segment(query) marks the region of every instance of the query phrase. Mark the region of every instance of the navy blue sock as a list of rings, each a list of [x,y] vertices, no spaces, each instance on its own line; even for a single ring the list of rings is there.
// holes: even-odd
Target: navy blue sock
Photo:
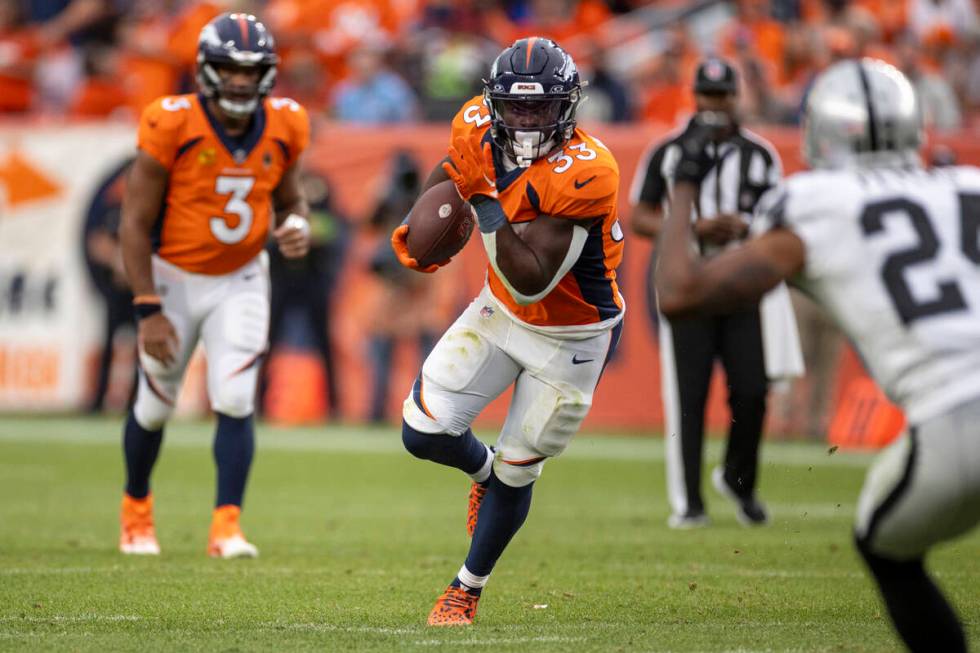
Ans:
[[[216,506],[229,505],[241,506],[255,447],[253,417],[235,418],[217,412],[217,431],[213,446],[213,453],[217,468],[217,493]]]
[[[468,593],[477,596],[481,596],[483,588],[474,588],[466,587],[465,590]],[[457,576],[449,585],[458,588],[463,588],[462,583]]]
[[[402,431],[403,444],[408,451],[417,457],[459,469],[468,474],[472,474],[480,470],[486,462],[487,452],[485,445],[476,438],[470,429],[458,437],[444,433],[440,434],[422,433],[414,429],[403,420]]]
[[[489,486],[480,508],[479,517],[465,565],[469,572],[478,576],[487,576],[510,541],[523,524],[528,514],[531,501],[533,483],[519,488],[508,486],[491,473]]]
[[[127,475],[125,491],[129,496],[138,499],[146,497],[149,493],[149,479],[154,465],[158,457],[163,435],[163,429],[149,431],[141,427],[130,410],[124,427],[123,438],[123,448]]]

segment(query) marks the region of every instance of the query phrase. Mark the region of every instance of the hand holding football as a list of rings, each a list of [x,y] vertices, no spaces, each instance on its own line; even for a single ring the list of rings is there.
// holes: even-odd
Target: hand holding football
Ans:
[[[454,184],[450,179],[435,185],[423,193],[415,203],[408,217],[407,246],[409,255],[417,260],[420,267],[444,262],[459,252],[465,245],[473,231],[475,220],[470,205],[461,198]]]

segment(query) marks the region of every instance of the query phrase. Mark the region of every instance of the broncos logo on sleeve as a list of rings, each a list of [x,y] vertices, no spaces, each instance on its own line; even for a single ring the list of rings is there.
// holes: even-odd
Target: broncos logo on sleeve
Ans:
[[[580,129],[575,129],[573,137],[562,148],[524,168],[506,166],[501,151],[492,145],[498,195],[508,220],[513,224],[528,222],[542,214],[576,221],[588,230],[588,238],[579,259],[553,290],[540,301],[523,306],[516,303],[492,268],[488,265],[488,283],[494,298],[525,323],[539,327],[611,326],[621,318],[625,306],[616,281],[616,270],[623,256],[623,232],[617,218],[619,171],[613,155],[603,144]],[[481,95],[464,105],[453,121],[450,143],[461,137],[475,141],[477,149],[490,140],[489,127],[490,117]]]
[[[145,109],[139,125],[138,147],[168,169],[168,185],[156,231],[155,252],[165,260],[189,272],[212,275],[225,274],[239,268],[259,254],[266,242],[270,224],[272,194],[286,170],[295,164],[309,143],[309,121],[304,108],[288,98],[266,98],[256,110],[249,130],[241,136],[228,136],[200,96],[191,94],[161,98]]]

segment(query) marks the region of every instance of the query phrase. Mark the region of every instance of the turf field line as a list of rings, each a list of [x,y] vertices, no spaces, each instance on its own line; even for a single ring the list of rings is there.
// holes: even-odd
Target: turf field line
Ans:
[[[116,622],[129,622],[140,621],[145,618],[135,615],[121,615],[81,614],[79,615],[18,616],[0,617],[0,623],[30,623],[34,624],[55,623],[87,623]]]
[[[393,635],[420,634],[422,627],[410,628],[360,626],[345,626],[329,624],[311,623],[267,622],[256,624],[256,628],[266,630],[296,630],[318,632],[370,633],[370,634]]]
[[[126,571],[117,565],[112,567],[65,567],[61,568],[53,567],[20,567],[0,568],[0,576],[31,575],[43,574],[48,575],[59,575],[82,574],[114,572]]]
[[[701,577],[742,577],[818,579],[827,578],[852,579],[865,577],[860,573],[821,569],[812,571],[773,568],[755,569],[732,565],[699,563],[695,569],[686,565],[663,563],[647,563],[647,568],[658,576],[676,578]],[[18,567],[0,569],[0,576],[11,576],[30,575],[34,576],[84,574],[131,573],[132,569],[114,565],[109,567],[32,568]],[[282,566],[262,567],[248,568],[248,576],[340,576],[339,572],[334,571]],[[192,570],[195,575],[227,577],[228,569],[203,567]],[[283,624],[273,623],[270,627],[325,629],[336,628],[327,624]],[[391,576],[391,571],[358,570],[355,575],[360,577],[384,575]],[[405,576],[415,576],[406,571]]]
[[[257,444],[262,450],[279,451],[374,453],[406,456],[397,428],[385,429],[353,427],[285,428],[259,424],[257,431]],[[0,443],[49,443],[91,445],[119,445],[121,420],[80,418],[73,420],[61,418],[28,419],[24,418],[0,418]],[[575,438],[562,457],[578,459],[663,462],[664,458],[664,441],[658,437],[601,436],[584,434]],[[818,442],[767,442],[762,449],[763,466],[773,464],[820,467],[866,467],[874,454],[866,452],[836,452],[830,456],[828,447]],[[178,422],[168,426],[165,438],[166,446],[211,448],[213,424],[206,422]],[[708,443],[707,457],[718,458],[725,443],[711,438]],[[486,441],[492,441],[495,433],[482,428],[476,434]]]
[[[536,636],[532,637],[502,638],[467,639],[465,640],[451,640],[451,646],[481,646],[527,644],[538,643],[571,643],[587,641],[587,638],[583,637],[543,636]],[[412,643],[417,646],[444,646],[450,643],[448,640],[430,639],[428,640],[417,640]]]

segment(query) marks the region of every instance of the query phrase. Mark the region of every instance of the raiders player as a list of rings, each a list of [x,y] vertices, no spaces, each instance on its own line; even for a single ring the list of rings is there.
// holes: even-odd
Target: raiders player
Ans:
[[[690,230],[684,220],[669,218],[662,234],[657,289],[662,312],[671,317],[720,310],[756,299],[785,278],[796,284],[826,308],[854,342],[876,380],[907,415],[910,431],[881,455],[868,474],[859,502],[855,533],[857,547],[875,579],[899,634],[912,651],[966,651],[965,634],[952,608],[924,568],[924,556],[933,545],[970,531],[980,518],[980,269],[980,170],[968,167],[925,170],[917,155],[922,136],[920,111],[910,82],[896,69],[877,60],[841,61],[819,76],[808,97],[804,131],[804,154],[813,171],[795,175],[766,198],[752,229],[759,235],[745,246],[703,262],[690,256]],[[713,128],[706,122],[685,144],[669,216],[688,216],[695,186],[710,165],[703,147]]]

